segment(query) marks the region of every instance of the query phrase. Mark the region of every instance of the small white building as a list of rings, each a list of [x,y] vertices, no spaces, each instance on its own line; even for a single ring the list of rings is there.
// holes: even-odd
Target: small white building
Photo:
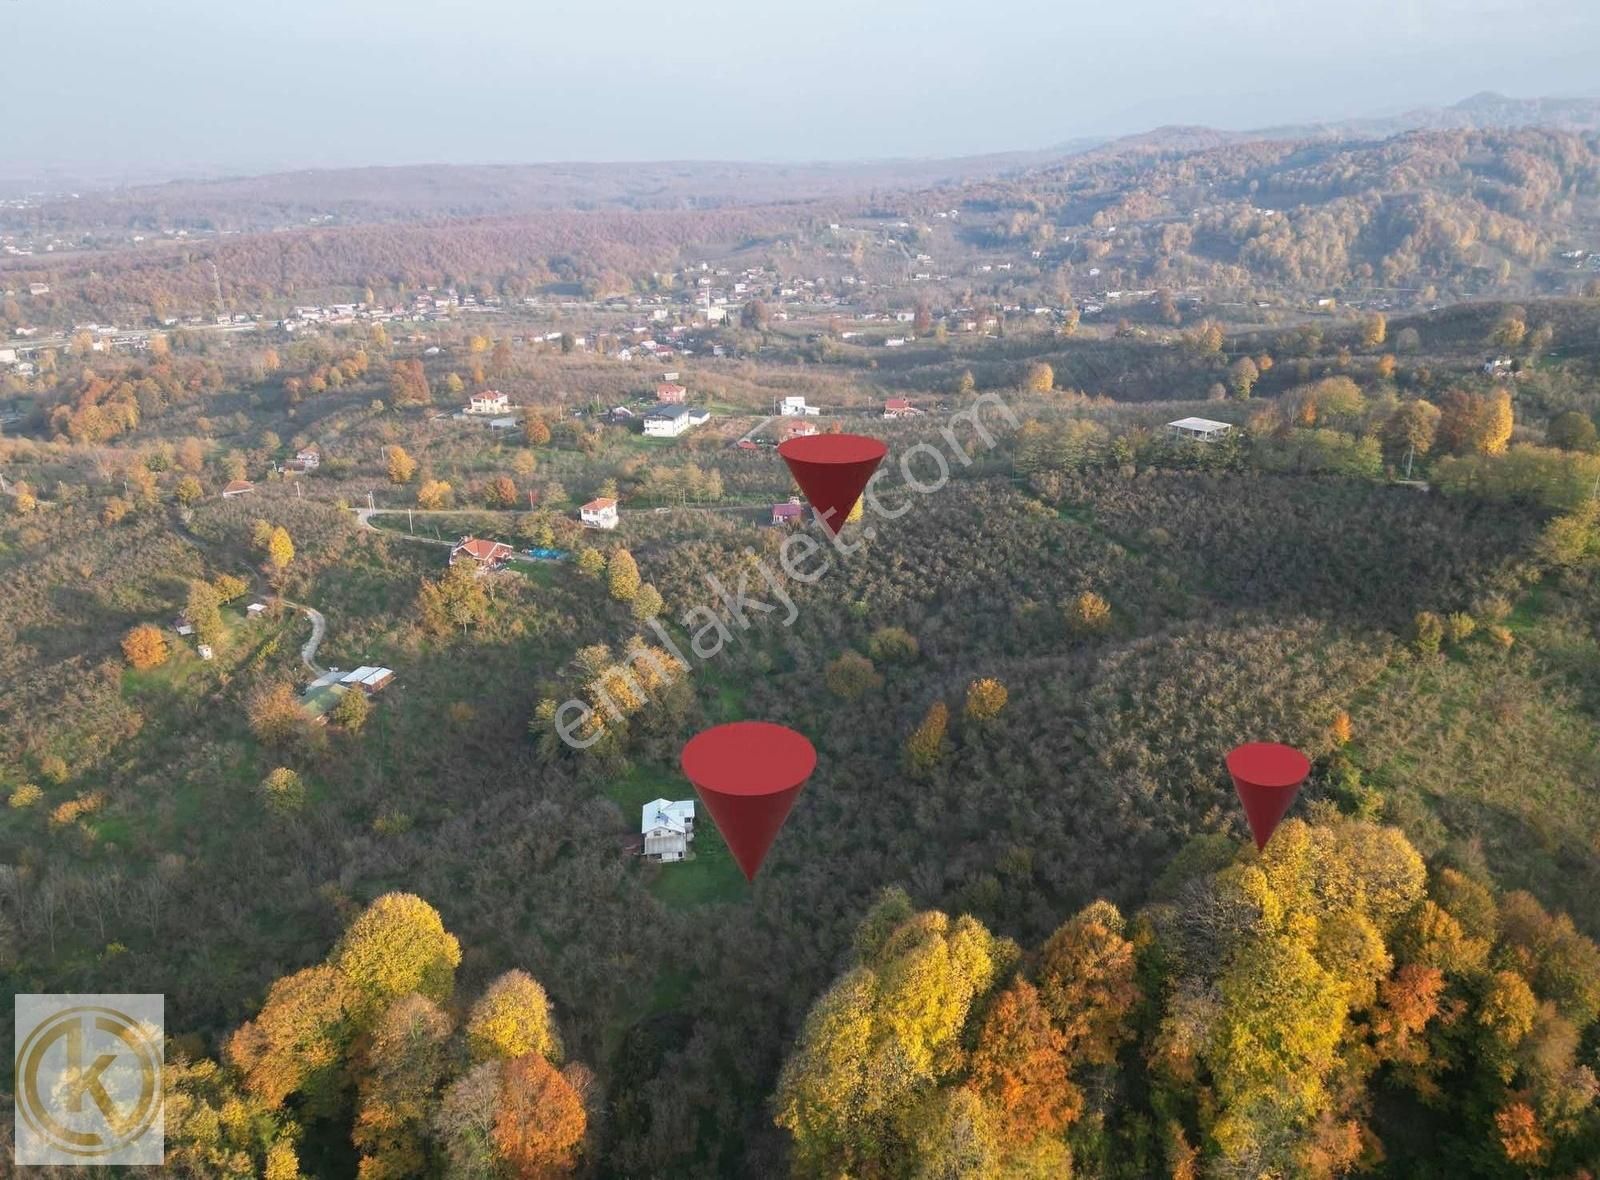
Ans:
[[[259,601],[251,603],[247,606],[246,611],[247,616],[252,619],[259,618],[263,616],[267,610],[267,604]]]
[[[643,839],[642,856],[662,862],[683,860],[694,837],[695,800],[670,801],[660,798],[644,804],[642,809],[641,832]]]
[[[779,414],[786,417],[803,416],[814,416],[819,414],[819,408],[807,405],[803,395],[784,396],[780,401]]]
[[[586,526],[605,529],[615,529],[619,523],[617,499],[601,497],[582,505],[580,509],[580,520]]]
[[[472,395],[466,413],[478,415],[504,415],[510,410],[508,395],[495,390],[487,390],[482,393]]]
[[[1188,417],[1167,423],[1168,430],[1183,437],[1206,443],[1214,442],[1225,437],[1231,433],[1232,425],[1228,423],[1196,417]]]

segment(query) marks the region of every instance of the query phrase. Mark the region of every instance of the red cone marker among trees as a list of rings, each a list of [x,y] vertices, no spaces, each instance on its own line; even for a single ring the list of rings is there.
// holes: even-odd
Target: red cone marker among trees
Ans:
[[[779,445],[779,453],[815,511],[832,533],[837,534],[875,471],[887,453],[887,447],[881,440],[850,434],[822,435],[791,438]]]
[[[714,727],[695,736],[684,747],[679,758],[683,773],[692,782],[748,881],[752,881],[815,765],[816,753],[808,738],[789,728],[766,722],[738,722]]]
[[[1278,743],[1258,742],[1240,745],[1226,755],[1226,765],[1243,808],[1258,850],[1262,850],[1293,803],[1311,768],[1306,756],[1292,747]]]

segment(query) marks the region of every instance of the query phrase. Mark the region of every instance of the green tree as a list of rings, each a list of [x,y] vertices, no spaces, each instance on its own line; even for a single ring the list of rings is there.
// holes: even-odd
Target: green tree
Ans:
[[[179,504],[189,506],[197,502],[203,495],[203,489],[198,479],[191,475],[186,475],[177,482],[174,488],[174,497]]]
[[[419,590],[418,610],[425,628],[435,635],[446,635],[457,629],[463,632],[486,621],[489,614],[489,599],[478,573],[469,563],[464,562],[448,566],[442,577],[436,580],[423,579]]]
[[[352,686],[350,690],[343,694],[330,712],[331,719],[338,725],[352,734],[360,733],[369,718],[371,708],[370,701],[365,691],[358,686]]]
[[[214,646],[219,645],[225,634],[217,591],[211,584],[197,580],[190,582],[184,613],[199,642]]]
[[[306,801],[306,789],[300,776],[289,767],[277,767],[262,780],[259,789],[263,800],[269,809],[280,814],[289,814],[299,811]]]
[[[1444,622],[1436,613],[1429,611],[1422,611],[1415,616],[1413,642],[1418,652],[1426,657],[1436,656],[1439,651],[1445,633]]]
[[[824,680],[830,691],[843,700],[856,700],[865,693],[880,686],[883,681],[871,660],[852,649],[848,649],[827,665],[824,672]]]
[[[1551,422],[1546,435],[1549,445],[1566,450],[1593,453],[1597,448],[1597,430],[1593,419],[1581,411],[1571,410],[1557,415]]]
[[[644,622],[659,615],[665,606],[662,597],[653,584],[645,583],[639,587],[632,601],[631,612],[636,621]]]
[[[1228,369],[1228,385],[1235,397],[1242,400],[1249,398],[1261,374],[1252,357],[1241,357],[1233,362]]]

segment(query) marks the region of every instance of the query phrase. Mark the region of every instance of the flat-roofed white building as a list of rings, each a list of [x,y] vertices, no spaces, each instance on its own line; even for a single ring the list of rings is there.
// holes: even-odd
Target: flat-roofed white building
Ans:
[[[1195,417],[1186,417],[1168,423],[1167,427],[1169,431],[1187,438],[1206,443],[1214,442],[1230,434],[1233,428],[1229,423]]]

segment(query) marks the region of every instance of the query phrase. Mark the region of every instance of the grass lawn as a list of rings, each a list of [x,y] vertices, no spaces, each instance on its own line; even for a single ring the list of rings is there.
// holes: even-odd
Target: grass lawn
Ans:
[[[521,575],[542,586],[550,586],[563,576],[565,562],[548,560],[513,558],[508,564],[508,569]]]
[[[718,830],[703,809],[699,807],[691,860],[668,864],[641,864],[641,870],[650,875],[648,888],[661,902],[677,907],[739,901],[748,894],[748,886]],[[692,797],[692,788],[676,771],[657,766],[636,765],[629,774],[610,783],[605,795],[618,805],[632,831],[643,804],[657,798],[674,799]]]

